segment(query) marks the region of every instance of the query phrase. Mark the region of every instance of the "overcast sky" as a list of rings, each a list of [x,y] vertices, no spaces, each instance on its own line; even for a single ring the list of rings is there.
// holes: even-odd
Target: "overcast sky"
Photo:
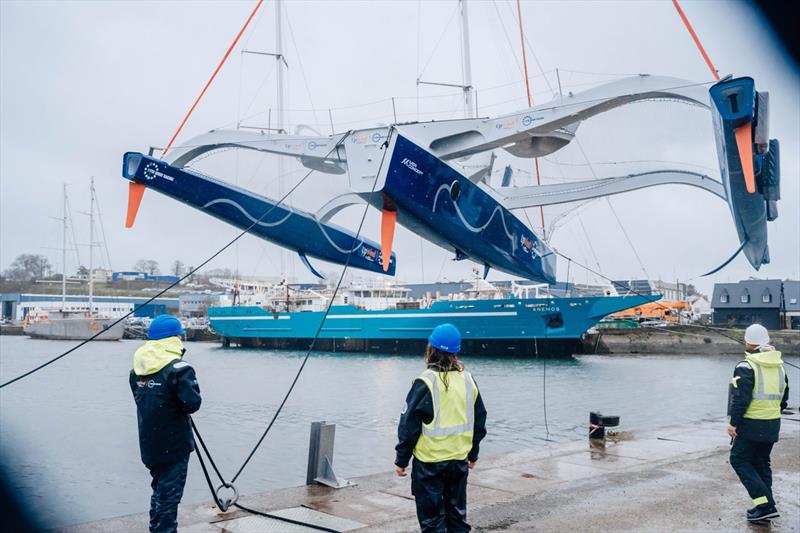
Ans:
[[[79,242],[88,242],[87,218],[76,212],[88,209],[88,182],[94,175],[113,269],[130,269],[138,259],[156,259],[165,272],[175,259],[197,265],[235,235],[233,228],[150,190],[146,194],[134,229],[123,229],[128,186],[120,174],[122,153],[165,144],[253,6],[254,2],[4,2],[0,2],[0,269],[21,253],[43,253],[60,269],[60,226],[61,184],[67,182]],[[630,247],[607,200],[597,200],[559,219],[573,205],[545,208],[546,224],[559,220],[552,245],[616,279],[638,277],[689,280],[709,292],[714,281],[734,281],[745,277],[800,278],[800,185],[800,80],[756,13],[745,4],[725,1],[684,2],[683,6],[720,73],[753,76],[759,90],[771,92],[771,136],[781,140],[782,195],[779,220],[769,226],[772,263],[755,272],[742,256],[713,278],[697,277],[724,261],[739,245],[727,205],[712,195],[690,187],[665,186],[612,197],[611,202],[632,243]],[[401,121],[460,117],[463,109],[452,88],[417,87],[415,80],[461,83],[461,48],[455,0],[394,2],[285,2],[284,45],[289,66],[287,107],[290,130],[303,123],[328,134],[331,116],[337,131],[393,122],[392,96]],[[626,74],[651,73],[709,83],[711,76],[670,2],[536,2],[521,3],[535,103],[547,102],[558,89],[557,68],[563,90],[576,92]],[[612,111],[581,124],[575,143],[540,162],[544,183],[617,175],[663,167],[700,171],[719,177],[709,111],[668,102],[647,102]],[[237,124],[266,125],[275,102],[275,62],[265,56],[241,55],[241,48],[270,52],[275,50],[274,4],[268,0],[178,139],[178,143],[208,130]],[[514,4],[508,0],[469,3],[473,79],[481,116],[502,114],[526,107]],[[395,240],[399,281],[459,280],[469,275],[472,263],[452,263],[450,254],[402,229]],[[197,165],[223,179],[272,196],[277,193],[275,157],[227,152]],[[218,257],[209,268],[238,268],[243,275],[277,275],[281,269],[278,247],[246,235],[241,244]],[[345,192],[343,177],[315,173],[299,188],[291,203],[314,210],[333,194]],[[532,161],[513,158],[501,152],[501,162],[517,169],[517,185],[531,184]],[[313,280],[294,254],[286,254],[287,272],[305,281]],[[362,212],[355,206],[334,221],[354,229]],[[368,238],[379,238],[379,214],[373,210],[364,228]],[[595,279],[573,265],[569,276],[578,283]],[[289,182],[304,175],[299,164],[288,162]],[[321,263],[318,270],[337,273],[341,267]],[[529,219],[538,225],[538,210],[529,210]],[[559,263],[559,279],[566,278],[566,264]],[[80,253],[84,265],[89,257],[85,248]]]

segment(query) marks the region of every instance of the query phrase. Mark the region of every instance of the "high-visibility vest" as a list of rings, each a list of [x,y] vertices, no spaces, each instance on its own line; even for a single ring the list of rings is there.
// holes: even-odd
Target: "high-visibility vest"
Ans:
[[[745,413],[743,418],[761,420],[772,420],[781,418],[780,408],[785,388],[785,372],[780,357],[780,352],[771,351],[754,354],[747,354],[746,359],[753,369],[755,380],[753,389],[752,400]],[[771,364],[761,364],[768,360]]]
[[[429,424],[423,424],[421,434],[412,453],[419,460],[427,463],[466,459],[472,445],[475,411],[474,407],[477,400],[478,389],[470,373],[465,371],[436,372],[432,370],[427,370],[418,377],[427,385],[432,397],[434,416]],[[447,388],[443,380],[446,374]]]

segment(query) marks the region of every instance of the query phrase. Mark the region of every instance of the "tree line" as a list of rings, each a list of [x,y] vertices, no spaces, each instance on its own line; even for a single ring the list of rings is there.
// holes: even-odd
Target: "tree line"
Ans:
[[[18,256],[1,275],[3,280],[19,282],[29,282],[42,279],[60,278],[62,273],[56,272],[46,256],[38,254],[31,254],[25,253]],[[138,259],[131,268],[137,272],[141,272],[153,276],[162,274],[159,262],[153,259]],[[180,260],[175,260],[171,265],[167,273],[174,276],[181,277],[192,271],[194,267],[188,266]],[[220,277],[234,277],[234,272],[226,267],[207,271],[203,277],[215,276]],[[76,273],[79,277],[88,276],[89,270],[84,266],[78,266]]]

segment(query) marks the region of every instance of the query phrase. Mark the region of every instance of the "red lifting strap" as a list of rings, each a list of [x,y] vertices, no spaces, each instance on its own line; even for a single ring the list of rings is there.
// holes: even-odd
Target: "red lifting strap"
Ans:
[[[222,58],[213,73],[188,111],[177,129],[172,136],[162,154],[162,157],[167,154],[172,145],[200,101],[222,67],[251,21],[263,3],[263,0],[258,1],[249,16]]]
[[[679,4],[677,0],[672,0],[673,4],[701,54],[716,80],[719,81],[720,77],[704,48],[688,19]]]

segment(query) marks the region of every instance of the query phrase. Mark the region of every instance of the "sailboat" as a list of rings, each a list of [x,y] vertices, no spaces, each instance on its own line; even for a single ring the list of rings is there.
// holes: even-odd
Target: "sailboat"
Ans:
[[[556,256],[574,262],[551,246],[544,233],[538,234],[511,211],[587,200],[654,186],[680,184],[702,189],[727,203],[741,243],[737,252],[710,275],[742,253],[756,270],[769,261],[767,223],[776,219],[780,184],[778,140],[769,138],[769,100],[750,77],[725,77],[707,88],[707,83],[653,75],[626,76],[588,89],[556,95],[552,101],[493,117],[475,118],[471,91],[466,0],[461,0],[465,118],[396,123],[321,135],[286,134],[281,121],[278,132],[213,129],[170,149],[186,118],[158,157],[133,151],[123,155],[122,175],[130,182],[126,227],[133,226],[145,190],[149,188],[298,254],[299,259],[313,275],[322,278],[309,258],[394,277],[398,260],[393,247],[396,224],[453,253],[455,261],[470,260],[483,269],[483,280],[491,269],[537,284],[499,299],[438,300],[426,308],[373,310],[360,309],[348,301],[322,312],[294,312],[252,306],[209,308],[210,326],[223,336],[223,344],[275,348],[420,353],[432,328],[446,320],[463,331],[463,354],[571,355],[581,335],[606,315],[661,298],[635,294],[601,297],[552,297],[547,287],[556,284]],[[695,172],[669,168],[555,184],[518,187],[505,174],[501,187],[493,186],[490,179],[496,151],[534,160],[554,153],[573,142],[581,123],[613,109],[649,99],[691,106],[711,114],[720,166],[720,180]],[[214,152],[233,148],[291,157],[311,171],[345,176],[349,191],[331,198],[314,213],[224,182],[189,167],[191,163]],[[381,213],[380,243],[331,222],[333,217],[348,206],[367,204]],[[280,0],[275,0],[277,33],[280,39]],[[528,288],[546,294],[540,298],[529,298]],[[463,165],[466,158],[480,158],[479,164]],[[280,75],[282,54],[274,54]]]
[[[84,340],[97,335],[96,340],[120,340],[124,332],[124,322],[114,323],[118,318],[99,313],[94,301],[93,249],[96,245],[94,241],[95,191],[93,178],[90,185],[91,197],[89,216],[90,220],[88,300],[88,306],[84,309],[81,302],[68,308],[66,294],[66,263],[68,208],[66,189],[66,184],[63,189],[62,234],[62,281],[61,308],[57,311],[34,310],[25,317],[23,330],[26,335],[36,339],[63,340]]]

